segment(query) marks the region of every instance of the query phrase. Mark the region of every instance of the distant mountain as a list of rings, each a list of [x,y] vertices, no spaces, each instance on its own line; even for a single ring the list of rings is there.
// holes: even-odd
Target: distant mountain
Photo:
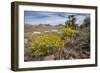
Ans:
[[[55,25],[55,27],[64,27],[64,25],[62,24],[57,24],[59,25]]]
[[[39,31],[43,31],[48,30],[48,31],[52,29],[60,29],[64,27],[65,26],[61,24],[55,25],[45,24],[33,25],[29,24],[25,24],[24,27],[24,32],[28,32]]]
[[[24,32],[27,32],[34,31],[34,27],[36,26],[29,24],[25,24],[24,27]]]

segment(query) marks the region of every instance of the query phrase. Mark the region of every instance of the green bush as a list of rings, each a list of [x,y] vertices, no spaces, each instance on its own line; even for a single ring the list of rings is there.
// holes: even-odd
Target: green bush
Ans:
[[[81,47],[82,48],[88,50],[90,50],[90,28],[88,27],[84,27],[80,32],[80,36],[79,36]]]

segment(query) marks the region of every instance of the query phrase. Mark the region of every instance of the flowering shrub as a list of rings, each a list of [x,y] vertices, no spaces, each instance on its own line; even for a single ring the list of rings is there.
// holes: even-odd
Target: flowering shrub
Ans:
[[[69,28],[63,28],[61,31],[62,38],[65,40],[69,39],[70,38],[75,37],[76,33],[76,30]]]
[[[63,49],[64,45],[63,41],[57,36],[50,34],[46,34],[48,35],[44,35],[37,39],[36,43],[32,45],[31,46],[31,47],[33,50],[35,56],[46,55],[51,54],[49,53],[53,53],[58,50]]]

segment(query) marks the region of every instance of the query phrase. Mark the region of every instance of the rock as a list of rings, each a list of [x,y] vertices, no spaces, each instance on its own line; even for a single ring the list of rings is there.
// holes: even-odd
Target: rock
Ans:
[[[26,48],[24,50],[24,60],[26,61],[31,60],[32,56],[32,49]]]
[[[44,60],[54,60],[55,58],[55,56],[54,55],[50,55],[45,57],[44,56]]]

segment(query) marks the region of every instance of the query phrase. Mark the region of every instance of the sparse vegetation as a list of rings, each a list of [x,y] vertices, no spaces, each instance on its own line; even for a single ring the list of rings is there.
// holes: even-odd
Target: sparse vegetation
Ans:
[[[76,24],[77,18],[73,15],[69,15],[67,21],[66,19],[65,24],[60,24],[53,26],[49,24],[30,25],[25,25],[25,32],[24,30],[25,34],[25,39],[27,39],[25,45],[25,49],[28,49],[26,50],[25,51],[25,61],[29,61],[34,60],[32,61],[43,60],[53,60],[70,59],[80,59],[89,58],[90,56],[90,18],[88,17],[85,18],[82,25],[78,26],[80,25]],[[29,48],[29,52],[31,50],[30,54],[29,55],[27,54],[26,53]]]

